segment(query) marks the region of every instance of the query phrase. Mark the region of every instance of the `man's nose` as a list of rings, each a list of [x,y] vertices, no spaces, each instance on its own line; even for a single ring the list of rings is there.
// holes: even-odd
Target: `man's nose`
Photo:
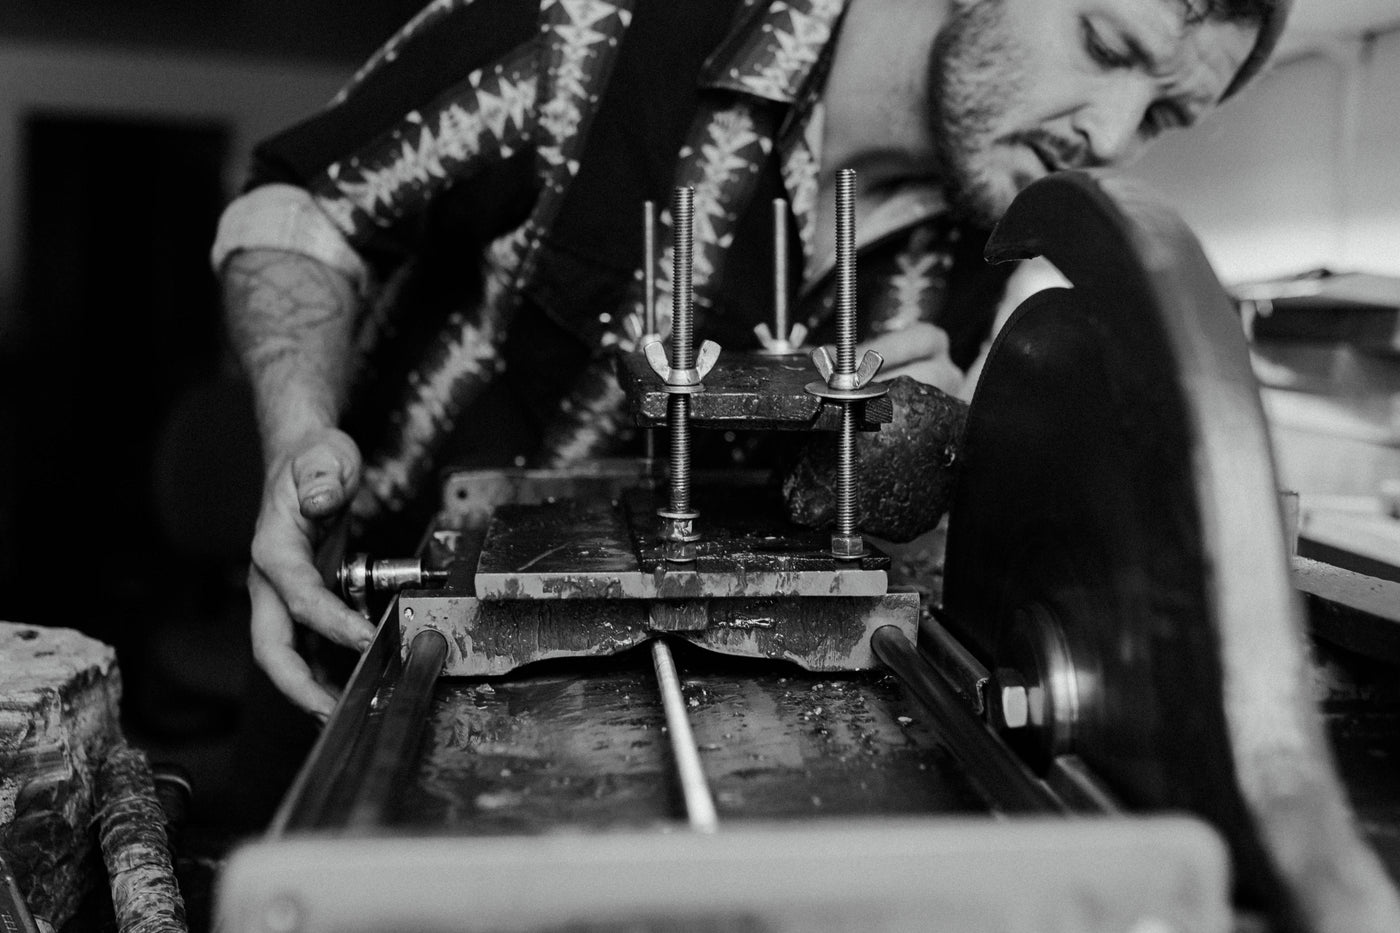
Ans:
[[[1148,82],[1114,75],[1097,88],[1093,96],[1076,114],[1075,128],[1086,145],[1090,164],[1094,166],[1107,166],[1127,162],[1137,155],[1143,142],[1142,124],[1152,100],[1153,89]]]

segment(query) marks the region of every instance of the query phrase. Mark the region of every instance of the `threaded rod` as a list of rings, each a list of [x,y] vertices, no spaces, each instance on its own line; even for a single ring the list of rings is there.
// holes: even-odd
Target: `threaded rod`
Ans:
[[[674,237],[673,276],[672,368],[680,370],[690,369],[695,366],[692,278],[694,189],[687,186],[675,188],[672,211]],[[668,398],[668,422],[670,437],[671,509],[675,513],[690,512],[690,400],[688,394],[676,393]]]
[[[675,189],[672,211],[674,234],[673,269],[672,367],[681,370],[693,368],[695,364],[693,340],[693,305],[692,282],[694,189],[687,186]]]
[[[854,202],[855,170],[843,169],[837,174],[836,201],[836,242],[838,355],[836,371],[842,374],[853,374],[856,368],[855,355],[856,334],[855,269],[854,245],[855,239]]]

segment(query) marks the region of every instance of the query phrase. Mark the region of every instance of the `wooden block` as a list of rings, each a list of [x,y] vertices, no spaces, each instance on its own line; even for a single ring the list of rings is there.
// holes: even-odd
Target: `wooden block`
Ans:
[[[121,736],[119,718],[120,678],[113,648],[72,630],[0,622],[0,842],[34,916],[57,928],[68,920],[91,885],[103,877],[92,824],[95,808],[95,774],[100,761]]]

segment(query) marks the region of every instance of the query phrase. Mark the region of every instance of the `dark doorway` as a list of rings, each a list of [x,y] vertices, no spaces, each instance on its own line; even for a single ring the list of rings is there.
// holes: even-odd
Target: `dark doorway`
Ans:
[[[197,571],[172,539],[157,479],[169,423],[189,393],[227,368],[216,285],[206,257],[226,195],[222,181],[230,142],[221,126],[124,120],[62,113],[34,113],[24,125],[23,274],[19,314],[4,347],[5,416],[0,422],[0,468],[9,492],[0,517],[0,619],[77,628],[116,647],[130,701],[140,698],[150,665],[150,634]],[[227,528],[209,528],[209,535],[230,535]]]
[[[260,492],[261,460],[250,395],[224,338],[217,283],[207,261],[219,215],[229,195],[224,186],[230,134],[215,124],[124,120],[47,111],[31,115],[24,125],[23,280],[15,325],[0,335],[0,620],[75,628],[116,648],[123,684],[122,719],[127,737],[155,761],[184,767],[196,788],[182,845],[189,858],[177,863],[193,930],[208,929],[209,868],[234,838],[261,829],[305,746],[311,720],[273,729],[245,701],[252,674],[245,582],[249,543]],[[272,766],[268,749],[285,734],[293,735]],[[271,718],[292,716],[283,703]],[[276,698],[269,686],[253,695]]]

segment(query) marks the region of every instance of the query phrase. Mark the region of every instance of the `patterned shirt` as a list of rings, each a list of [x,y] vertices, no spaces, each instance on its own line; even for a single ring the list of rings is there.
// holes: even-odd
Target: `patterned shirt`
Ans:
[[[695,187],[693,288],[698,327],[741,351],[772,292],[760,220],[770,217],[771,195],[786,198],[797,245],[790,275],[798,319],[821,334],[833,307],[834,275],[820,266],[814,240],[823,115],[820,92],[846,0],[712,0],[702,5],[649,0],[435,0],[379,51],[324,112],[260,146],[249,191],[226,212],[214,261],[239,248],[289,248],[322,258],[355,276],[368,300],[349,427],[366,452],[364,482],[354,510],[362,522],[400,511],[434,489],[433,475],[448,457],[456,424],[477,429],[473,408],[505,372],[531,401],[539,441],[526,454],[536,464],[565,465],[608,451],[625,432],[610,355],[632,347],[642,330],[642,201],[658,202],[657,305],[667,331],[672,255],[668,192],[677,184]],[[858,230],[860,308],[866,332],[894,331],[916,321],[933,321],[949,332],[954,362],[966,369],[988,333],[1006,272],[979,262],[985,232],[965,231],[948,218],[941,191],[925,187],[902,192],[880,206]]]

